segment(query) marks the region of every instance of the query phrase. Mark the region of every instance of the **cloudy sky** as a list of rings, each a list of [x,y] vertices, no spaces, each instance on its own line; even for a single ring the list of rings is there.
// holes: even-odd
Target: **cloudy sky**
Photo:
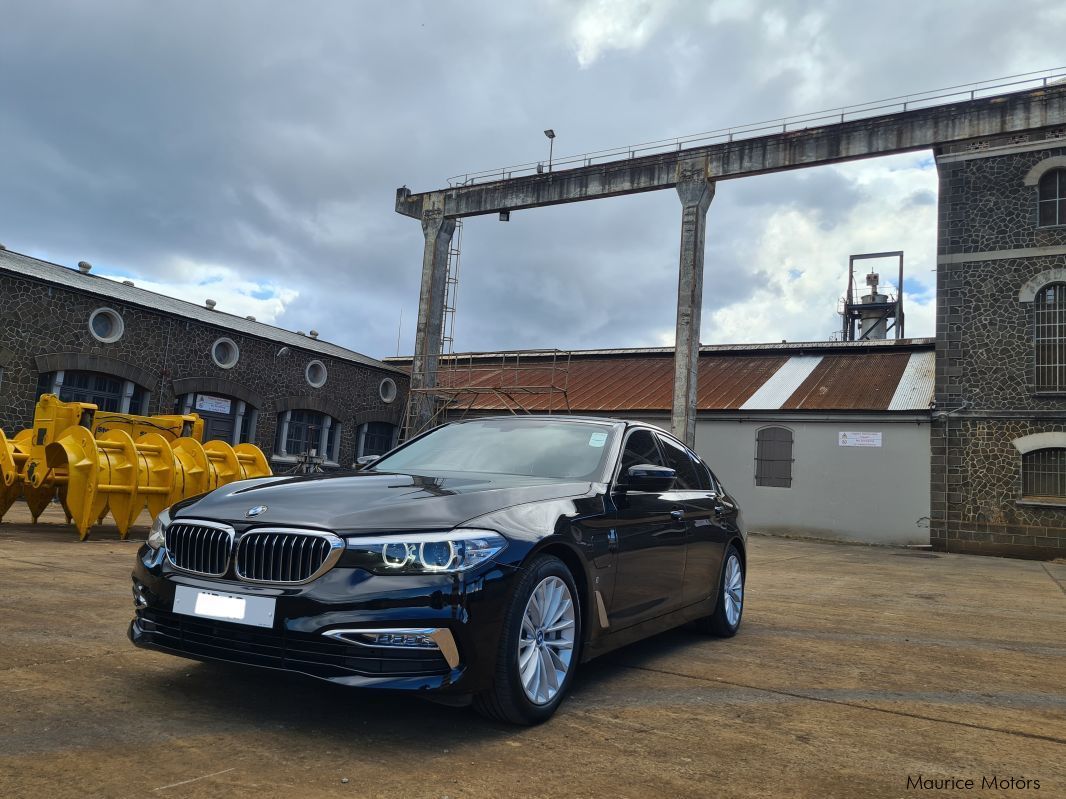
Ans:
[[[439,189],[451,175],[547,157],[543,128],[555,128],[557,157],[1058,66],[1066,62],[1066,6],[1059,0],[861,3],[843,1],[763,2],[756,0],[573,0],[461,2],[192,2],[0,0],[0,240],[10,249],[68,265],[91,260],[95,271],[197,302],[211,296],[225,310],[294,329],[315,328],[327,339],[380,358],[412,347],[422,249],[420,225],[393,212],[395,188]],[[930,153],[915,154],[720,183],[708,217],[703,340],[707,343],[823,339],[838,327],[836,311],[850,253],[903,249],[907,256],[908,335],[933,333],[936,178]],[[620,347],[672,344],[680,206],[673,191],[514,213],[506,225],[486,216],[465,222],[455,349]]]

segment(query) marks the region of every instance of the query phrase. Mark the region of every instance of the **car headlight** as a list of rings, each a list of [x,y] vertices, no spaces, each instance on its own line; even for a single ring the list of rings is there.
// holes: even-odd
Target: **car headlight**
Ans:
[[[147,540],[147,544],[152,550],[157,550],[165,545],[165,529],[171,523],[171,518],[168,510],[162,510],[153,522]]]
[[[349,563],[366,569],[377,574],[407,574],[454,573],[468,570],[491,559],[507,545],[504,537],[492,531],[472,529],[458,529],[447,532],[397,534],[387,537],[350,537],[345,540],[349,555],[346,559]]]

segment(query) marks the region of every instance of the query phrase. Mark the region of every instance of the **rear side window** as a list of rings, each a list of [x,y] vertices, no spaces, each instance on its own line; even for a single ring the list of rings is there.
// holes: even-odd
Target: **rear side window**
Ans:
[[[668,438],[660,436],[660,441],[667,461],[666,465],[676,471],[677,478],[673,487],[678,490],[697,490],[707,487],[701,484],[708,482],[706,477],[701,481],[699,473],[704,470],[693,458],[687,450],[677,443]]]
[[[620,476],[624,478],[629,468],[636,465],[647,464],[662,466],[666,465],[663,461],[654,434],[648,430],[639,429],[632,432],[627,438],[621,460]]]

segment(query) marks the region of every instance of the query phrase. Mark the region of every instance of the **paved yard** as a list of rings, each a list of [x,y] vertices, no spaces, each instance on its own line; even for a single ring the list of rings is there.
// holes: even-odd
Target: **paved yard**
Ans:
[[[133,649],[124,636],[132,608],[127,577],[136,546],[106,532],[84,544],[64,527],[5,524],[0,529],[0,797],[320,797],[731,796],[890,797],[937,793],[907,787],[908,776],[973,778],[976,789],[951,795],[1066,796],[1066,565],[752,537],[745,627],[733,641],[709,640],[684,631],[674,631],[587,665],[557,717],[536,729],[515,729],[488,723],[469,711],[443,708],[410,698],[346,692],[330,685],[231,667],[198,663]],[[1039,780],[1039,790],[980,790],[982,776]]]

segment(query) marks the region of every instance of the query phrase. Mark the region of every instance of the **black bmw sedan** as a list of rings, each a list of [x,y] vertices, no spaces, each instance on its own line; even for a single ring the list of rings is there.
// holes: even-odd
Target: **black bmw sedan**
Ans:
[[[410,441],[358,473],[268,478],[235,483],[175,505],[157,519],[132,573],[136,612],[128,633],[135,645],[202,660],[218,660],[297,672],[350,686],[423,692],[443,702],[473,705],[491,718],[528,725],[548,719],[562,700],[581,661],[683,623],[718,636],[734,636],[742,620],[747,540],[737,506],[701,459],[677,440],[655,427],[607,419],[548,416],[482,418],[444,425]]]

